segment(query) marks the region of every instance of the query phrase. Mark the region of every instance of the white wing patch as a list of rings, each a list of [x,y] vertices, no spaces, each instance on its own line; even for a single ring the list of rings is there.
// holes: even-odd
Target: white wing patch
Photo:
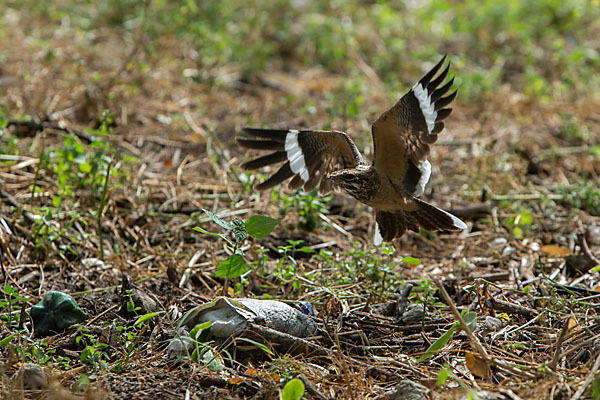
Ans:
[[[467,225],[461,220],[455,216],[450,213],[445,211],[441,209],[438,209],[441,211],[452,219],[453,223],[455,227],[460,229],[463,230],[467,229]]]
[[[380,232],[379,225],[376,221],[375,225],[377,226],[375,228],[374,243],[377,247],[378,246],[383,242],[383,238]]]
[[[425,159],[417,166],[420,171],[421,175],[415,189],[414,195],[418,197],[424,193],[425,187],[430,179],[431,171],[431,165],[429,161]]]
[[[309,173],[306,167],[304,156],[298,142],[298,134],[301,133],[297,130],[289,130],[286,136],[285,143],[285,149],[290,166],[293,173],[300,175],[301,179],[305,182],[307,182],[309,178]]]
[[[437,113],[435,110],[435,104],[431,102],[431,94],[428,93],[427,89],[422,87],[421,83],[417,82],[413,87],[413,91],[416,98],[418,99],[421,110],[425,118],[427,126],[428,131],[430,134],[433,130],[435,125],[435,121],[437,117]]]

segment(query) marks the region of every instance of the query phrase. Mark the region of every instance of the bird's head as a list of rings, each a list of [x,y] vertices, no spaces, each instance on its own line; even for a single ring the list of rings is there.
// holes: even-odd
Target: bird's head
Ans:
[[[329,174],[329,178],[333,184],[333,186],[345,191],[357,199],[364,197],[369,192],[371,187],[375,184],[372,168],[362,165],[355,168],[335,171]]]

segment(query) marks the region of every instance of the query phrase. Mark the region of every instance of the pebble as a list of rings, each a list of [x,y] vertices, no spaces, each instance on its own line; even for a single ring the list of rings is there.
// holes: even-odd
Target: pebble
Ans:
[[[483,328],[489,330],[497,331],[501,329],[503,329],[502,328],[504,324],[502,320],[489,316],[487,316],[484,321],[483,324]]]
[[[507,243],[507,239],[502,237],[500,237],[493,239],[491,243],[494,247],[495,246],[501,245]]]
[[[47,378],[43,369],[40,365],[33,363],[27,363],[20,369],[17,375],[22,377],[23,381],[23,388],[26,390],[40,390],[46,388],[48,384]]]

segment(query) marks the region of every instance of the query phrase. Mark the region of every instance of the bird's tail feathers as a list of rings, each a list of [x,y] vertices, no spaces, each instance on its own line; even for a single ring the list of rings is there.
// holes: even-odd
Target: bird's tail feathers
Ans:
[[[455,216],[431,204],[417,198],[413,199],[419,207],[418,211],[407,212],[408,218],[413,219],[423,228],[430,231],[437,231],[441,230],[458,231],[467,229],[466,224],[461,220]]]
[[[420,207],[415,211],[403,211],[396,213],[381,211],[376,212],[377,229],[375,235],[375,244],[377,245],[384,241],[390,241],[395,238],[403,236],[407,229],[415,232],[419,232],[419,227],[429,231],[438,231],[442,230],[455,231],[463,230],[467,228],[466,224],[458,218],[450,213],[415,197],[414,201]]]

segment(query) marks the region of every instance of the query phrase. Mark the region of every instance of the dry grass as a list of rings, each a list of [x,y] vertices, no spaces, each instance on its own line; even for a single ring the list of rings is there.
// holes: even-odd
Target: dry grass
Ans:
[[[393,256],[370,244],[374,221],[367,208],[347,199],[333,197],[328,222],[309,232],[298,227],[299,209],[289,204],[281,223],[269,237],[247,243],[248,260],[259,260],[261,249],[266,249],[267,261],[247,276],[242,295],[313,303],[323,332],[315,340],[330,356],[290,355],[278,347],[273,357],[226,348],[233,356],[221,374],[191,362],[170,363],[165,348],[174,335],[176,322],[167,312],[142,329],[133,329],[138,341],[126,355],[122,327],[132,327],[135,320],[120,313],[119,285],[124,274],[136,282],[138,290],[155,296],[161,311],[173,306],[183,312],[223,294],[225,281],[213,275],[216,265],[229,253],[221,241],[192,231],[197,224],[214,231],[200,211],[207,209],[242,218],[257,214],[279,217],[286,201],[248,190],[237,166],[248,157],[233,141],[241,126],[266,124],[272,127],[336,127],[368,145],[369,122],[391,102],[382,84],[362,65],[366,85],[359,117],[349,118],[327,114],[339,99],[331,95],[347,77],[336,72],[283,59],[270,62],[265,72],[248,80],[235,64],[211,69],[212,79],[203,79],[203,69],[187,42],[168,35],[151,42],[140,30],[120,31],[101,27],[88,36],[70,35],[39,17],[9,8],[3,19],[4,60],[1,66],[2,107],[13,122],[0,138],[0,149],[16,154],[0,158],[0,243],[3,283],[36,303],[48,289],[72,293],[91,319],[83,325],[99,343],[106,343],[106,371],[80,361],[83,346],[75,329],[44,339],[32,338],[30,322],[0,354],[3,364],[2,395],[14,399],[35,397],[10,380],[21,362],[36,361],[35,355],[45,354],[55,382],[41,398],[66,398],[84,373],[91,382],[80,398],[184,398],[278,398],[283,382],[300,374],[324,396],[339,399],[375,398],[406,378],[430,387],[433,398],[461,398],[467,391],[497,393],[505,398],[571,398],[583,386],[598,357],[598,273],[591,269],[600,250],[598,210],[591,205],[598,194],[600,159],[594,152],[600,128],[597,97],[585,102],[538,102],[505,85],[478,104],[460,97],[443,136],[430,157],[435,170],[427,197],[440,206],[465,212],[470,230],[457,234],[408,234],[396,243]],[[105,261],[89,264],[83,260],[100,257],[97,215],[100,193],[89,186],[72,186],[73,196],[62,194],[55,159],[48,159],[48,148],[64,149],[66,133],[78,132],[76,141],[91,155],[90,141],[105,108],[113,112],[108,154],[114,157],[114,171],[101,220]],[[465,353],[482,354],[462,332],[438,353],[420,364],[415,360],[456,321],[448,305],[440,305],[431,279],[442,278],[454,304],[476,312],[481,326],[489,316],[502,319],[500,330],[480,329],[473,333],[488,354],[489,378],[481,378],[465,364]],[[409,323],[371,312],[373,305],[395,300],[402,283],[414,284],[412,302],[429,299],[426,319]],[[303,244],[332,255],[295,254],[295,277],[280,274],[278,246],[288,246],[287,240],[303,240]],[[447,363],[453,375],[442,389],[436,386],[437,376]],[[0,338],[18,332],[6,323],[7,309],[3,308]],[[589,199],[568,194],[589,184]],[[405,256],[420,258],[418,268],[399,261]],[[232,280],[225,295],[242,296]],[[469,214],[469,207],[483,205],[483,215]],[[46,227],[36,218],[50,212]],[[582,398],[590,398],[594,377]],[[51,203],[56,196],[63,198],[59,207]]]

